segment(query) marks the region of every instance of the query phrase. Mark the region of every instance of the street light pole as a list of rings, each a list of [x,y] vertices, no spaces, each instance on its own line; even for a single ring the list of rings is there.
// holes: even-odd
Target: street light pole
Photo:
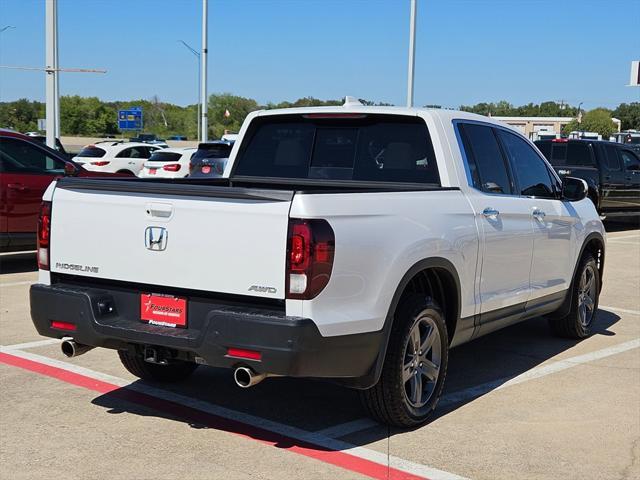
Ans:
[[[177,40],[181,43],[197,58],[198,64],[198,92],[197,115],[197,133],[198,141],[202,141],[201,138],[201,114],[200,116],[201,108],[201,60],[200,53],[193,48],[182,40]]]
[[[408,70],[407,100],[407,107],[413,107],[414,95],[414,78],[415,56],[415,46],[416,22],[417,0],[411,0],[410,27],[409,49]]]
[[[57,0],[46,0],[46,107],[46,144],[51,148],[55,148],[55,140],[59,133],[59,120],[58,81],[59,69],[58,65],[57,18]]]
[[[206,142],[208,139],[208,123],[207,112],[208,108],[207,87],[207,66],[208,32],[208,0],[203,0],[202,27],[202,50],[200,58],[201,60],[201,99],[201,142]]]

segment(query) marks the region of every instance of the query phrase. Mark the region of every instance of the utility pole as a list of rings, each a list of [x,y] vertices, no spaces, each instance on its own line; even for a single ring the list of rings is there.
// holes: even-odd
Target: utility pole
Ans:
[[[208,0],[203,0],[202,27],[202,50],[200,55],[201,65],[201,73],[202,77],[201,84],[201,136],[201,142],[206,142],[208,139],[208,117],[207,76],[207,72],[208,24]]]
[[[414,95],[414,84],[415,52],[415,45],[416,23],[417,0],[410,0],[411,4],[410,21],[409,55],[408,66],[407,104],[407,107],[413,107]]]
[[[57,0],[46,0],[46,97],[46,144],[51,148],[55,148],[55,140],[59,135],[60,130],[59,127],[59,93],[58,78],[59,74],[58,57],[57,11]]]

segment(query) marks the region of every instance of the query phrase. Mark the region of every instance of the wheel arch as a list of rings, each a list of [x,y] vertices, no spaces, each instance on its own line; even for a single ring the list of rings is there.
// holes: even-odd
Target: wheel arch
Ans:
[[[576,278],[576,273],[581,260],[586,252],[591,253],[595,258],[600,277],[600,291],[602,288],[604,271],[605,253],[605,244],[604,237],[598,232],[592,232],[585,237],[579,253],[576,258],[569,290],[561,306],[554,312],[548,315],[551,318],[561,318],[569,314],[574,297],[574,285]]]
[[[441,257],[431,257],[419,261],[409,268],[403,276],[397,286],[393,296],[387,313],[382,331],[382,339],[379,353],[370,373],[350,386],[363,389],[371,387],[379,380],[386,355],[395,312],[399,303],[405,294],[415,293],[414,287],[421,283],[426,285],[430,280],[432,288],[437,288],[438,293],[430,292],[440,304],[445,317],[450,343],[454,335],[460,317],[461,305],[461,288],[460,279],[454,264],[448,259]],[[448,289],[455,289],[455,295],[451,295]],[[432,277],[435,273],[437,278]],[[421,290],[426,294],[426,290]]]

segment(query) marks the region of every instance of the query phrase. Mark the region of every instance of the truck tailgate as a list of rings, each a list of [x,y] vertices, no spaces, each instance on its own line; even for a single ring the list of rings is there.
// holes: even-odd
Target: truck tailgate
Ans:
[[[131,180],[64,179],[59,181],[53,197],[51,239],[51,271],[55,272],[151,285],[158,285],[231,294],[248,295],[283,299],[285,291],[285,263],[289,209],[293,195],[293,191],[250,189],[227,186],[193,185],[186,183],[161,183]]]

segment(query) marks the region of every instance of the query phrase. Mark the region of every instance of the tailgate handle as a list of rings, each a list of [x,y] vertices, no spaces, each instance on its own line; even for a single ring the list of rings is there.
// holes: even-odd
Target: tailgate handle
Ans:
[[[168,218],[172,216],[173,210],[173,205],[165,203],[150,203],[146,205],[146,213],[152,217],[157,218]]]

